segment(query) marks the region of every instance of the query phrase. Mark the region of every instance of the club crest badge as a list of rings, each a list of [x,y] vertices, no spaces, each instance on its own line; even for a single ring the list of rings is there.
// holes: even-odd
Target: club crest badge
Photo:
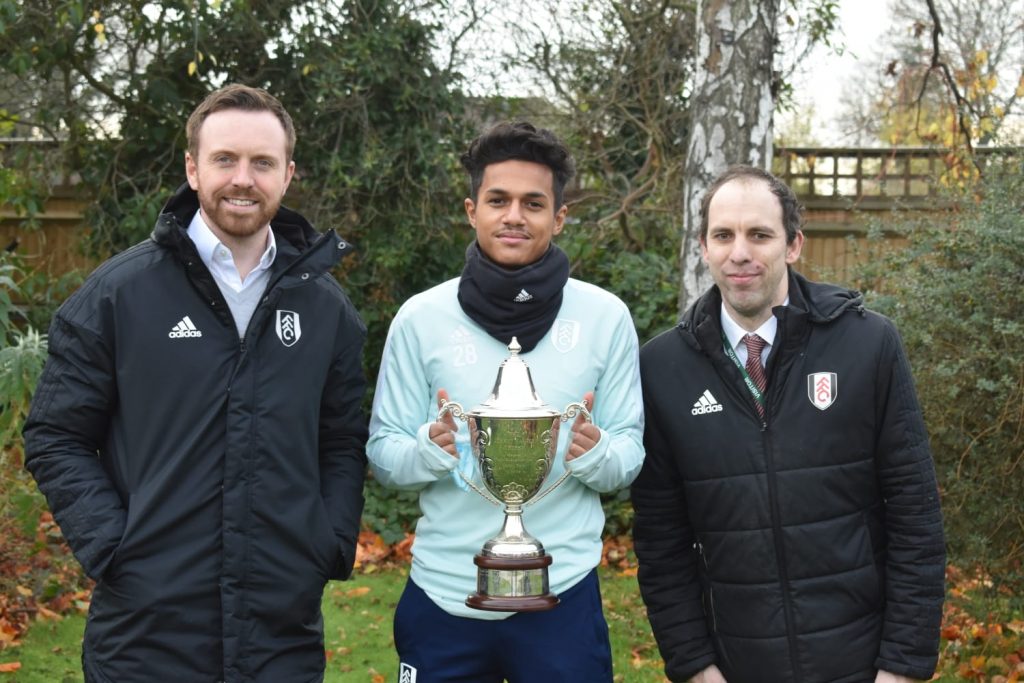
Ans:
[[[837,374],[832,372],[820,372],[807,375],[807,389],[808,397],[813,406],[823,411],[830,407],[836,399],[837,395]]]
[[[283,310],[276,310],[276,333],[283,345],[287,347],[290,347],[297,343],[301,336],[300,318],[298,312]]]
[[[416,683],[418,673],[416,668],[406,663],[400,663],[399,679],[399,683]]]
[[[551,332],[551,340],[556,350],[562,353],[567,353],[573,350],[578,344],[580,332],[580,325],[577,321],[562,319],[556,319]]]

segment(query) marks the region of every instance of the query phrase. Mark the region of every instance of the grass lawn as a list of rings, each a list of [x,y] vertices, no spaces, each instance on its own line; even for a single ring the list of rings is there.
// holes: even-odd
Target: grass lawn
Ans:
[[[405,574],[397,570],[358,575],[351,582],[329,582],[324,596],[325,642],[328,659],[325,683],[395,683],[398,665],[392,642],[392,615],[405,583]],[[617,683],[662,683],[661,662],[642,608],[635,577],[607,570],[601,575],[605,613],[610,627]],[[82,681],[79,662],[81,637],[85,621],[84,616],[71,616],[58,621],[37,622],[29,631],[22,645],[0,652],[0,665],[19,661],[21,668],[9,673],[0,673],[0,683],[78,683]]]
[[[1010,683],[1024,680],[1024,602],[1021,598],[992,588],[988,579],[971,576],[951,568],[946,574],[949,581],[938,675],[932,680],[937,683],[972,681],[979,683]],[[397,663],[393,649],[391,624],[393,612],[405,583],[405,572],[392,570],[357,575],[351,582],[330,582],[324,595],[325,642],[328,659],[326,683],[396,683]],[[605,613],[611,631],[616,683],[665,683],[661,661],[647,623],[634,576],[602,568],[601,577]],[[0,683],[81,683],[79,659],[84,616],[74,616],[55,621],[39,621],[31,627],[21,646],[0,651]],[[20,668],[6,673],[4,664],[20,663]]]

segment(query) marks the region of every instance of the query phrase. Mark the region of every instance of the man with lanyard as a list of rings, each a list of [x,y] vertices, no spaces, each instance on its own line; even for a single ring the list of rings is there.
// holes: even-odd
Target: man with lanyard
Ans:
[[[477,239],[468,247],[463,275],[410,298],[397,314],[389,332],[377,384],[367,453],[375,476],[386,485],[419,491],[422,515],[417,524],[410,577],[394,618],[401,681],[499,683],[610,683],[612,676],[610,650],[595,568],[601,559],[603,514],[598,494],[628,486],[642,465],[642,407],[637,360],[637,339],[628,310],[615,296],[570,277],[568,258],[551,240],[565,225],[564,187],[574,171],[568,151],[550,132],[525,123],[499,124],[474,141],[462,160],[470,176],[470,195],[464,205]],[[450,417],[436,423],[438,402],[449,396],[472,407],[488,397],[513,335],[517,338],[539,395],[553,407],[582,400],[592,407],[593,425],[580,420],[560,433],[549,484],[568,469],[570,477],[549,495],[523,510],[524,524],[553,557],[549,582],[561,602],[549,611],[519,613],[478,611],[464,604],[477,585],[474,555],[500,527],[504,512],[469,489],[461,477],[480,483],[466,428],[459,429]]]
[[[669,680],[727,683],[897,683],[930,678],[936,665],[943,596],[944,542],[935,473],[925,429],[898,332],[889,320],[864,309],[860,293],[809,281],[791,269],[801,253],[800,207],[790,187],[760,168],[734,167],[712,182],[701,204],[701,246],[715,284],[685,314],[679,325],[646,344],[641,353],[647,459],[633,487],[635,549],[639,562],[639,582]]]

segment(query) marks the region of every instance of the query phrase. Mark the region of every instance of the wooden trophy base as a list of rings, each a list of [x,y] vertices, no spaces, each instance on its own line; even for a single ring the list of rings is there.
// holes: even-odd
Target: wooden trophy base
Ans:
[[[478,568],[478,591],[466,598],[465,604],[471,608],[489,611],[518,612],[532,612],[550,610],[559,603],[559,599],[548,590],[547,567],[553,562],[550,554],[532,558],[514,558],[487,556],[478,554],[473,559]]]

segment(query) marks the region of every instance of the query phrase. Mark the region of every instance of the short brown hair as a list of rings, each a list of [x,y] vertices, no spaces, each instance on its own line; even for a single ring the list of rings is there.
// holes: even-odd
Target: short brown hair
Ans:
[[[701,225],[700,240],[705,243],[709,228],[709,208],[712,198],[722,186],[733,180],[759,180],[767,184],[770,191],[778,198],[781,208],[787,244],[791,244],[801,229],[803,220],[803,209],[792,189],[783,181],[772,173],[758,167],[743,165],[735,165],[728,169],[712,181],[702,198],[700,210]]]
[[[238,110],[258,112],[269,111],[278,118],[286,135],[286,161],[292,161],[296,138],[294,126],[291,118],[280,101],[263,89],[237,84],[230,84],[208,94],[192,113],[187,121],[186,132],[189,154],[194,158],[198,155],[199,137],[200,129],[207,117],[216,112],[227,110]]]

